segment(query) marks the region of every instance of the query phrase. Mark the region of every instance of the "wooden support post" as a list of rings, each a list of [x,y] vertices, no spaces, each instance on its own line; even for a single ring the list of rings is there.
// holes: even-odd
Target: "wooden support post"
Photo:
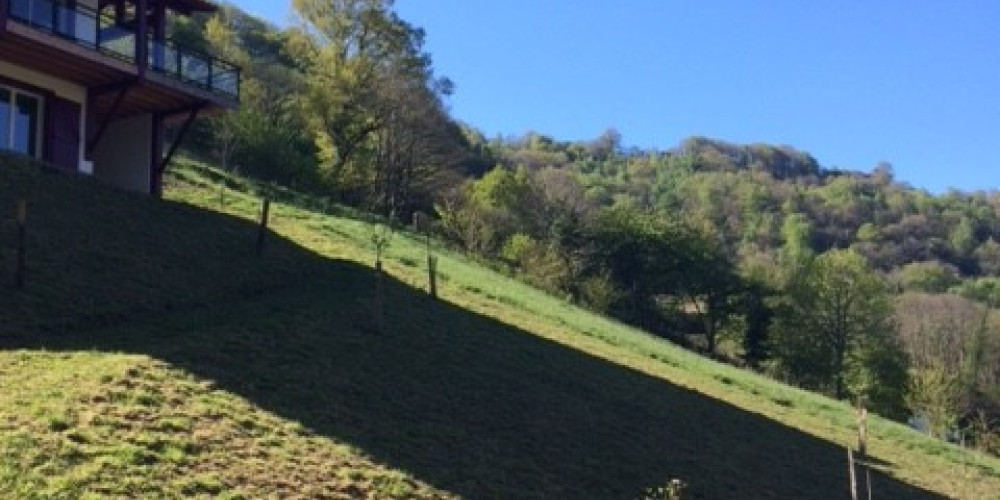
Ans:
[[[98,127],[97,131],[87,144],[86,149],[86,157],[91,157],[99,144],[110,122],[114,120],[120,107],[132,86],[125,86],[120,90],[107,114],[106,114]]]
[[[17,214],[16,222],[17,226],[16,257],[16,263],[14,281],[15,288],[20,290],[25,288],[26,282],[26,234],[27,204],[26,200],[21,199],[17,205]]]
[[[163,151],[165,136],[165,116],[159,112],[152,112],[151,119],[150,151],[151,155],[149,161],[149,193],[154,196],[158,197],[162,197],[163,181],[162,170],[164,163]]]
[[[264,197],[263,202],[256,244],[256,254],[260,256],[263,252],[266,233],[269,215],[270,201],[268,197]]]

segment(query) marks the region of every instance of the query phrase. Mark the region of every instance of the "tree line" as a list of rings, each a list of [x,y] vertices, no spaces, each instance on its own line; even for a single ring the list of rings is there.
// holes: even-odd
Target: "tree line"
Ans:
[[[237,112],[200,120],[187,144],[188,151],[246,175],[321,195],[402,221],[419,212],[433,217],[438,235],[474,256],[492,262],[533,285],[722,360],[740,364],[806,388],[864,404],[891,418],[916,420],[930,433],[950,439],[965,431],[983,450],[1000,451],[1000,321],[995,313],[1000,284],[1000,194],[993,192],[932,194],[896,181],[890,164],[881,163],[868,172],[826,169],[807,153],[786,146],[734,144],[695,136],[666,151],[626,148],[614,128],[586,141],[562,141],[536,132],[492,138],[450,116],[445,103],[455,85],[436,74],[424,46],[424,32],[395,15],[391,0],[294,0],[296,23],[283,30],[226,5],[216,15],[175,19],[172,34],[243,66],[242,104]]]

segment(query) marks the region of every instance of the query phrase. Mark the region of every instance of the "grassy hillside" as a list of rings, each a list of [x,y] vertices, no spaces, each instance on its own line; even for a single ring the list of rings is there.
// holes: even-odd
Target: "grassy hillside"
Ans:
[[[692,498],[826,498],[846,496],[845,444],[851,441],[854,418],[849,407],[730,367],[712,363],[627,327],[583,311],[451,253],[441,252],[442,302],[426,297],[423,244],[406,233],[395,234],[388,253],[383,330],[375,326],[371,237],[379,228],[335,207],[308,211],[325,204],[282,193],[291,204],[277,204],[265,256],[255,257],[252,219],[259,208],[253,186],[233,177],[220,200],[219,172],[189,162],[174,169],[165,202],[117,192],[90,181],[44,171],[0,156],[0,428],[0,498],[133,497],[326,498],[634,498],[644,489],[678,477],[689,483]],[[877,419],[870,424],[876,498],[995,498],[1000,488],[1000,462],[927,439],[899,425]],[[30,199],[29,282],[25,292],[9,289],[12,207],[19,196]]]

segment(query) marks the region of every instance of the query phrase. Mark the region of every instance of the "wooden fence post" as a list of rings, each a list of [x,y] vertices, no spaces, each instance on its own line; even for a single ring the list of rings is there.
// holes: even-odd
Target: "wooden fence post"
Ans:
[[[268,197],[264,197],[263,202],[256,245],[256,254],[261,255],[263,251],[269,215],[270,201]]]
[[[437,257],[429,253],[428,254],[428,258],[429,288],[429,292],[432,298],[436,299],[438,298],[437,285]]]
[[[26,234],[27,204],[26,200],[22,199],[17,203],[17,222],[16,261],[14,285],[18,289],[24,289],[26,282]]]
[[[857,486],[855,466],[853,454],[853,451],[849,446],[847,450],[848,454],[849,476],[849,484],[851,496],[851,500],[858,500],[857,491]]]
[[[857,420],[858,428],[858,450],[861,466],[865,473],[865,488],[867,492],[868,499],[870,500],[872,495],[871,488],[871,476],[867,458],[867,420],[868,412],[864,405],[859,405]]]

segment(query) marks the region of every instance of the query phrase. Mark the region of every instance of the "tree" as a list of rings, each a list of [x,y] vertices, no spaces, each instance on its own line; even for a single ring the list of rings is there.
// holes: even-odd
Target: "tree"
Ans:
[[[979,271],[984,274],[991,276],[1000,276],[1000,245],[992,237],[983,243],[975,250],[974,255],[978,263]]]
[[[369,197],[372,206],[386,214],[394,213],[398,216],[407,217],[415,210],[430,207],[435,194],[461,182],[459,168],[467,153],[467,145],[459,127],[448,117],[441,100],[447,90],[447,84],[439,82],[433,90],[426,87],[425,82],[415,79],[400,78],[381,81],[381,103],[378,109],[380,127],[372,133],[371,154],[373,175]]]
[[[803,263],[812,257],[813,251],[810,242],[812,234],[812,226],[808,219],[804,214],[798,213],[794,213],[785,217],[781,230],[781,233],[784,244],[782,249],[783,257],[790,263],[795,263],[799,264]]]
[[[975,229],[971,218],[963,216],[951,232],[950,237],[951,244],[955,252],[961,255],[967,255],[972,252],[975,247]]]
[[[900,284],[904,290],[911,291],[933,293],[944,293],[953,286],[959,283],[958,270],[953,266],[936,261],[918,262],[908,264],[899,271]]]
[[[599,137],[588,144],[588,151],[591,156],[598,160],[606,160],[612,157],[618,150],[621,146],[621,134],[614,128],[609,128],[602,133]]]
[[[392,0],[295,0],[294,5],[302,23],[290,40],[290,50],[307,78],[299,106],[313,133],[326,179],[341,190],[362,190],[374,183],[376,174],[369,169],[376,161],[385,159],[387,137],[396,137],[386,127],[397,125],[404,108],[397,105],[400,94],[386,93],[387,89],[406,91],[419,87],[420,92],[434,92],[430,58],[423,51],[423,31],[411,26],[391,11]],[[379,138],[375,136],[380,130],[384,132]]]
[[[707,238],[689,238],[685,252],[680,256],[681,263],[674,272],[679,294],[686,298],[686,302],[696,313],[702,324],[708,354],[716,354],[719,333],[724,324],[741,308],[740,300],[745,291],[742,283],[729,260],[720,246]]]
[[[911,386],[906,398],[906,404],[916,415],[923,419],[928,435],[946,439],[948,433],[957,426],[962,410],[962,393],[960,381],[955,375],[941,366],[931,365],[922,368],[915,371],[911,379]]]
[[[770,355],[768,347],[768,332],[773,320],[774,312],[768,303],[768,299],[772,292],[764,284],[757,282],[750,282],[745,289],[742,298],[742,311],[744,318],[744,329],[742,342],[743,352],[743,358],[747,365],[756,368]]]
[[[616,288],[622,292],[622,300],[612,305],[611,310],[616,316],[641,327],[658,330],[663,318],[655,298],[676,292],[676,276],[688,247],[689,238],[682,228],[642,212],[632,206],[620,206],[604,210],[597,218],[589,236],[589,267],[600,272],[606,272]]]
[[[308,189],[315,189],[315,152],[300,113],[294,112],[302,85],[301,74],[291,65],[285,50],[286,36],[275,28],[230,6],[225,6],[204,24],[204,38],[213,51],[242,68],[240,87],[241,103],[239,109],[207,119],[207,128],[195,129],[195,138],[200,137],[208,152],[216,155],[225,168],[239,166],[242,173],[265,180]]]
[[[837,398],[852,396],[866,397],[884,382],[892,385],[901,370],[905,381],[905,358],[900,356],[872,356],[881,349],[894,349],[892,314],[886,285],[880,277],[869,269],[861,256],[851,251],[839,250],[822,254],[790,285],[785,303],[780,311],[772,347],[782,373],[805,386],[828,391]],[[883,401],[880,408],[889,409]],[[902,397],[901,387],[898,396]]]
[[[1000,336],[988,307],[955,295],[908,294],[898,298],[895,308],[902,343],[912,361],[913,382],[908,403],[915,413],[924,417],[933,433],[937,434],[954,428],[958,418],[972,414],[978,409],[998,402],[984,404],[978,399],[988,399],[999,383],[997,363],[1000,358]]]

